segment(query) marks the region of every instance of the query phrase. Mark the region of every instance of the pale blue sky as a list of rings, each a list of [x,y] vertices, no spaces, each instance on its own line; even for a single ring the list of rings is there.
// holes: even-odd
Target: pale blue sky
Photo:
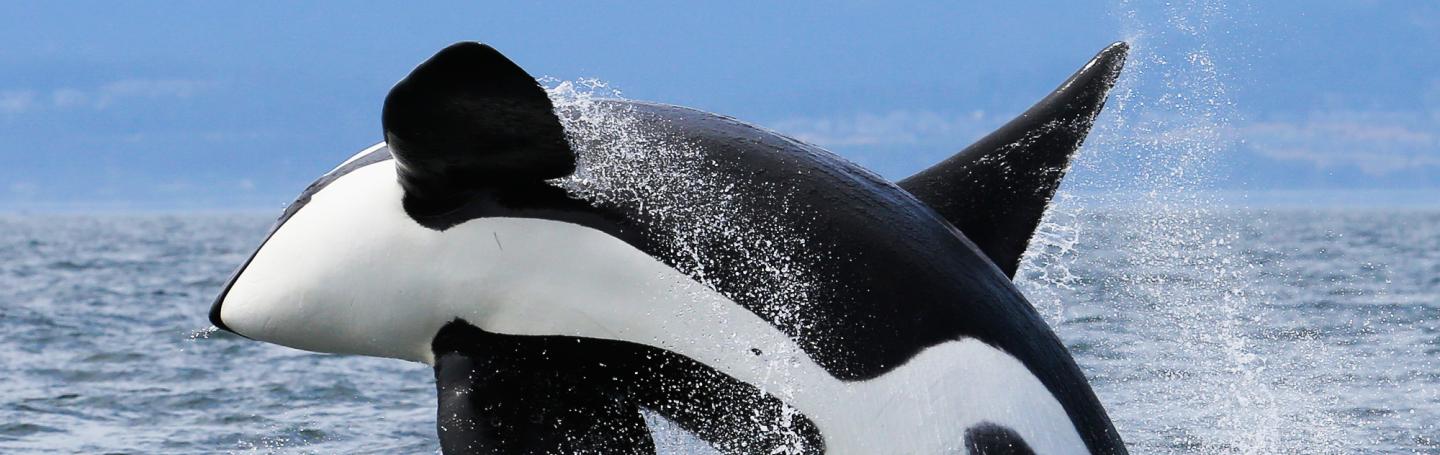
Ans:
[[[1440,189],[1440,4],[1430,2],[1328,1],[1302,2],[1051,2],[626,2],[622,4],[489,2],[65,2],[0,0],[0,160],[0,210],[88,208],[209,209],[279,207],[319,174],[379,137],[378,109],[388,86],[437,49],[460,39],[489,42],[537,76],[602,78],[633,98],[692,106],[731,115],[818,143],[891,177],[902,177],[957,150],[1040,98],[1105,44],[1122,39],[1134,42],[1136,62],[1125,80],[1120,104],[1105,119],[1074,178],[1102,188],[1145,186],[1150,180],[1134,181],[1135,169],[1171,166],[1183,156],[1208,170],[1198,186],[1245,190]]]

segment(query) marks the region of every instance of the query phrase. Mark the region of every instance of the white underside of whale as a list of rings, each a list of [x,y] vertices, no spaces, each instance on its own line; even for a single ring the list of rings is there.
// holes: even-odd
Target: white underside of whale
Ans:
[[[830,454],[912,453],[917,454],[963,453],[964,430],[986,421],[1012,429],[1040,454],[1085,454],[1086,447],[1058,401],[1017,358],[975,339],[960,339],[933,346],[892,371],[873,380],[846,382],[833,378],[778,329],[719,293],[616,238],[581,225],[540,219],[484,218],[471,220],[442,232],[421,227],[405,214],[392,160],[367,165],[330,183],[274,233],[231,287],[220,314],[227,327],[247,337],[312,351],[380,356],[432,363],[431,340],[444,324],[459,317],[489,332],[522,335],[560,335],[626,341],[668,350],[697,360],[780,398],[817,424]]]

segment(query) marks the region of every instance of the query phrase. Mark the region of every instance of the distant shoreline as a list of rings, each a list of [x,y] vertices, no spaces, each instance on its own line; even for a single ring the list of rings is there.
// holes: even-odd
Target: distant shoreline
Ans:
[[[1295,190],[1277,190],[1255,191],[1221,190],[1198,191],[1180,194],[1133,192],[1063,191],[1055,203],[1090,208],[1135,208],[1160,206],[1179,207],[1194,205],[1217,209],[1440,209],[1440,188],[1420,189]],[[277,215],[283,210],[285,203],[259,204],[252,201],[237,204],[116,201],[90,202],[34,202],[0,201],[0,215],[55,214],[240,214]]]
[[[1084,207],[1122,208],[1161,205],[1171,206],[1202,205],[1212,208],[1229,209],[1362,209],[1368,208],[1385,209],[1440,209],[1440,188],[1418,189],[1286,190],[1245,191],[1239,190],[1204,190],[1181,194],[1146,193],[1142,192],[1106,193],[1091,191],[1073,191],[1068,193],[1071,203],[1077,203]]]

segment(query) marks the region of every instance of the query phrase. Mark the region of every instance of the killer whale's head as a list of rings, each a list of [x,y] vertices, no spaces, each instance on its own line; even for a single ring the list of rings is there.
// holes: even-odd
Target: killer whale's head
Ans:
[[[548,233],[513,225],[513,219],[495,219],[484,234],[451,232],[457,223],[477,216],[453,216],[506,191],[545,195],[560,191],[544,182],[571,174],[576,162],[545,90],[530,75],[489,46],[463,41],[440,51],[396,84],[385,100],[382,116],[385,142],[362,151],[316,181],[284,212],[261,247],[234,273],[211,308],[210,319],[217,327],[246,337],[318,352],[351,353],[421,360],[437,320],[443,317],[419,303],[445,300],[447,290],[485,288],[487,280],[506,274],[503,248],[545,243]],[[483,318],[487,302],[507,297],[481,294],[472,296],[469,317]],[[543,265],[544,261],[531,258],[523,266]],[[498,211],[514,207],[491,203]],[[513,292],[513,283],[508,287],[495,292]]]

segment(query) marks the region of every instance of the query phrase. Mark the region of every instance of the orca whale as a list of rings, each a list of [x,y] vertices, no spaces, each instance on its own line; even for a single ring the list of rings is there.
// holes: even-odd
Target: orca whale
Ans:
[[[1124,454],[1127,450],[1079,367],[1011,280],[1031,235],[1120,72],[1128,47],[1112,43],[1041,102],[957,155],[895,184],[823,149],[729,117],[665,104],[549,93],[521,68],[487,45],[465,41],[443,49],[395,85],[381,109],[384,141],[361,151],[310,185],[283,213],[261,245],[234,273],[209,311],[213,325],[247,338],[313,351],[398,358],[432,365],[438,394],[437,426],[443,453],[655,453],[654,421],[679,429],[721,453],[819,453]]]

